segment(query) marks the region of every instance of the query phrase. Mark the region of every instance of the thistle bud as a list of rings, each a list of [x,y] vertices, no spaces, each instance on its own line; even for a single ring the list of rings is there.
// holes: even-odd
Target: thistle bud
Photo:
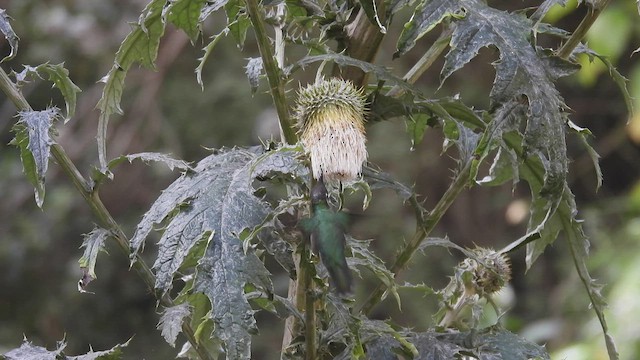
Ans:
[[[350,82],[336,78],[328,80],[321,80],[299,91],[296,112],[299,123],[300,135],[300,141],[310,157],[312,166],[312,172],[315,179],[323,178],[328,181],[336,181],[349,182],[355,180],[360,174],[367,157],[364,123],[365,105],[365,96],[362,90],[356,89]]]
[[[490,249],[478,248],[473,250],[476,255],[479,262],[474,260],[472,268],[475,276],[474,283],[480,291],[486,294],[491,294],[496,292],[503,288],[511,279],[511,266],[508,256]]]

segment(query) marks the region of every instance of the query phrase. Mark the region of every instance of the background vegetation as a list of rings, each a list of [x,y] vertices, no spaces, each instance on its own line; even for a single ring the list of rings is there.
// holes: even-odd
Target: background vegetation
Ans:
[[[107,349],[132,337],[123,358],[171,358],[176,355],[157,330],[156,300],[113,244],[106,244],[110,256],[99,260],[89,295],[77,292],[82,234],[92,231],[94,221],[86,205],[56,165],[47,173],[47,198],[41,211],[33,201],[33,189],[24,178],[17,148],[9,145],[15,107],[0,96],[0,252],[0,352],[20,346],[24,334],[36,344],[53,348],[56,342],[66,337],[68,354],[86,353],[90,344],[95,349]],[[210,153],[205,148],[259,144],[259,140],[278,136],[276,115],[265,83],[253,95],[245,74],[246,57],[260,56],[253,36],[248,36],[242,54],[232,37],[222,38],[203,71],[204,89],[195,81],[194,69],[201,54],[201,43],[193,47],[184,33],[169,27],[160,45],[156,72],[133,68],[128,77],[122,104],[124,115],[112,118],[107,141],[110,155],[153,151],[169,153],[178,158],[196,162]],[[640,269],[640,117],[629,120],[623,97],[603,66],[590,63],[586,56],[581,59],[583,67],[577,74],[559,81],[559,89],[572,112],[571,121],[595,133],[589,140],[600,155],[604,181],[598,193],[592,163],[577,139],[569,139],[569,181],[591,242],[590,272],[608,286],[603,291],[610,304],[607,318],[623,359],[640,357],[640,330],[635,320],[640,312],[640,288],[636,285]],[[19,54],[5,71],[22,69],[16,64],[65,63],[71,78],[81,89],[76,116],[60,130],[57,140],[80,169],[88,169],[97,162],[95,141],[99,112],[94,109],[104,85],[96,82],[112,67],[113,55],[148,1],[143,1],[21,0],[0,2],[13,19],[14,30],[21,38]],[[606,353],[599,327],[575,271],[565,241],[550,246],[525,276],[524,250],[512,255],[514,272],[511,286],[500,294],[511,309],[504,319],[508,329],[543,344],[558,358],[606,358]],[[486,246],[500,248],[522,235],[526,227],[529,191],[522,183],[512,193],[509,185],[493,188],[474,188],[460,195],[432,235],[449,237],[462,246]],[[423,195],[429,210],[449,185],[453,160],[441,154],[443,138],[439,131],[427,131],[424,140],[413,148],[401,119],[373,124],[367,129],[370,160]],[[115,181],[105,183],[101,191],[103,202],[128,234],[132,234],[144,211],[177,176],[161,165],[123,164],[115,170]],[[614,1],[591,28],[586,38],[593,49],[608,57],[628,79],[632,96],[640,100],[640,64],[632,53],[640,45],[640,24],[635,0]],[[374,251],[385,261],[392,259],[399,243],[410,237],[414,229],[413,212],[388,190],[377,193],[365,215],[353,215],[349,233],[359,239],[373,238]],[[460,94],[467,104],[488,109],[487,94],[496,73],[489,64],[497,58],[494,50],[482,49],[478,58],[451,76],[437,92],[439,96]],[[427,283],[436,289],[445,286],[452,268],[461,258],[442,249],[433,249],[414,259],[401,280]],[[374,319],[393,318],[396,323],[422,330],[434,325],[430,316],[438,309],[435,300],[407,294],[401,313],[389,298],[371,314]],[[385,41],[376,61],[403,75],[436,38],[436,33],[420,41],[408,55],[394,61],[395,41]],[[283,331],[262,331],[253,342],[254,359],[278,359]],[[560,28],[573,31],[587,10],[569,2],[566,8],[553,9],[545,20]],[[51,103],[50,84],[35,81],[22,90],[34,108],[44,108]],[[284,322],[267,312],[257,313],[259,329],[281,329]],[[421,78],[416,85],[432,94],[440,85],[437,70]],[[519,9],[539,2],[490,1],[492,6],[506,10]],[[225,15],[216,13],[205,24],[207,34],[219,33]],[[289,277],[276,271],[274,283],[276,294],[286,294]],[[364,278],[356,291],[374,287],[376,279]],[[314,80],[311,72],[298,79],[302,84]],[[11,51],[6,41],[0,43],[3,57]],[[142,255],[153,263],[153,245]],[[398,13],[398,24],[409,18],[410,12]],[[348,207],[357,211],[359,206],[355,200]],[[62,108],[59,97],[53,101]]]

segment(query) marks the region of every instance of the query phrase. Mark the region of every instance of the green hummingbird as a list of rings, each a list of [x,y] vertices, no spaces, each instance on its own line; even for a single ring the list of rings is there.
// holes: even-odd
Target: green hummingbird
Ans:
[[[338,294],[344,294],[351,291],[351,285],[352,281],[350,271],[347,264],[345,254],[345,230],[347,223],[347,217],[345,213],[333,211],[329,206],[327,200],[328,194],[324,183],[321,177],[311,191],[312,214],[310,218],[304,219],[301,222],[302,229],[311,236],[314,252],[320,254],[320,257],[327,270]]]

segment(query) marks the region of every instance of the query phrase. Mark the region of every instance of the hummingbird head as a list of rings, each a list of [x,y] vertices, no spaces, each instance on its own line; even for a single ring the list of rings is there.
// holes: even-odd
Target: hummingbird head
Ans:
[[[316,204],[321,202],[325,202],[327,199],[328,195],[327,190],[324,184],[322,177],[321,177],[313,187],[311,190],[311,195],[310,193],[312,203]]]

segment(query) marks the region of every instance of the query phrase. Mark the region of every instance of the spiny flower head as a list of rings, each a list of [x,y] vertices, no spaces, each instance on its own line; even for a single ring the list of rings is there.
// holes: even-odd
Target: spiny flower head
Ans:
[[[340,181],[347,182],[355,180],[361,172],[362,166],[367,157],[364,121],[366,98],[362,90],[356,89],[350,82],[336,78],[328,80],[323,79],[300,90],[298,96],[296,111],[300,133],[300,140],[311,159],[313,176],[317,179],[322,178],[329,181]]]
[[[473,251],[476,256],[477,260],[466,259],[471,263],[471,268],[474,274],[474,284],[481,293],[487,294],[491,294],[496,292],[503,288],[511,279],[511,266],[509,258],[506,255],[491,249],[481,248],[477,248]]]

